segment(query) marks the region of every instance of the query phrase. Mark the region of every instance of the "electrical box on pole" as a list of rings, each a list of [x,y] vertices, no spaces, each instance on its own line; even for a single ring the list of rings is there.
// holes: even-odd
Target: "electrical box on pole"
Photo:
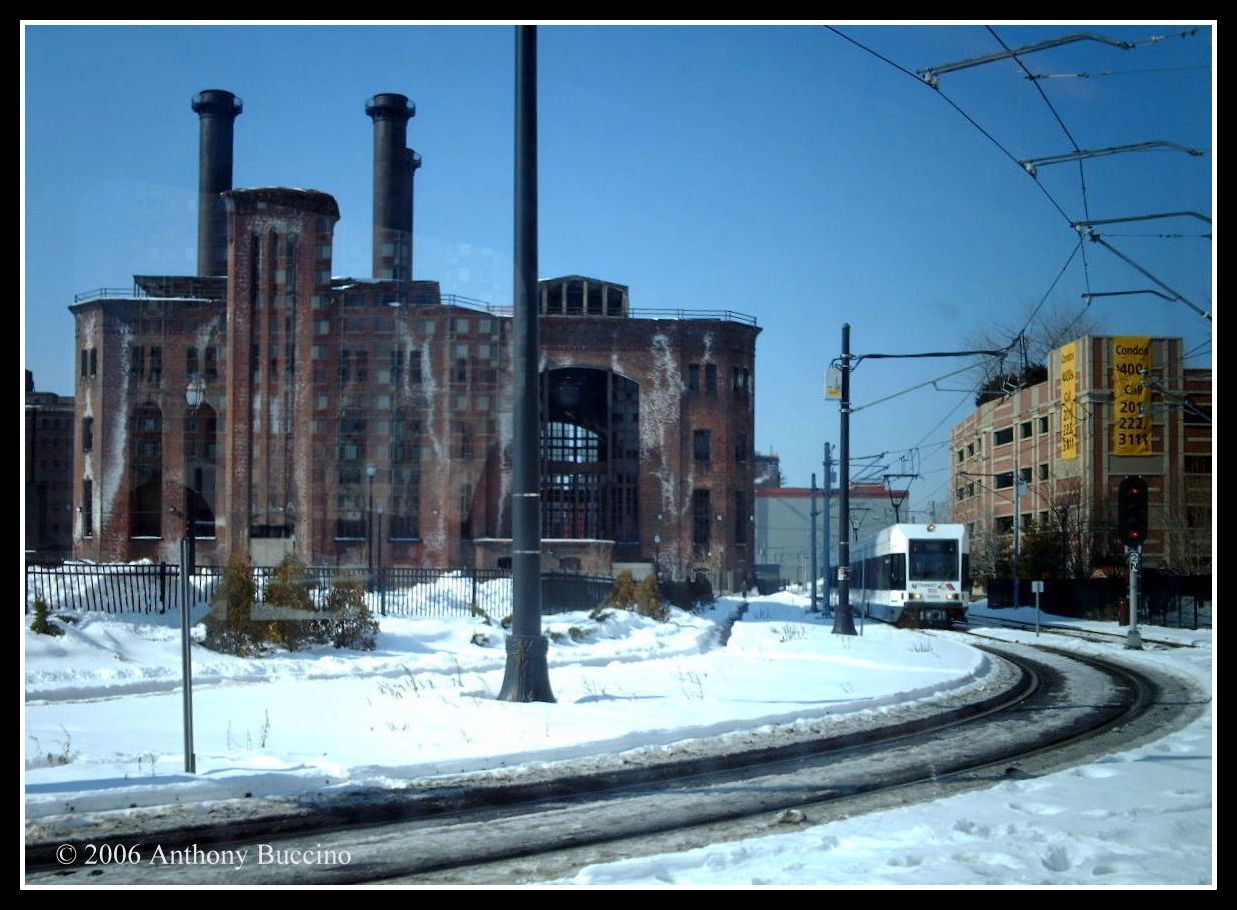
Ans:
[[[1137,548],[1142,546],[1148,534],[1148,517],[1149,509],[1147,484],[1141,476],[1128,476],[1121,482],[1118,493],[1118,534],[1123,544],[1128,547]]]
[[[841,370],[836,367],[830,367],[826,370],[824,387],[826,400],[840,400],[842,396],[842,385]]]

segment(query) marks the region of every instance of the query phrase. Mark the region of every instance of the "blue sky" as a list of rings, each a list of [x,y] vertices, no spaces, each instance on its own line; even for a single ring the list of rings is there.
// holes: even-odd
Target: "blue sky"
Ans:
[[[850,322],[855,354],[962,349],[964,336],[995,320],[1013,324],[1029,303],[1077,312],[1084,293],[1148,288],[1150,282],[1098,244],[1086,243],[1048,293],[1079,241],[1069,222],[1188,210],[1212,215],[1213,158],[1160,149],[1043,167],[1037,184],[997,144],[1019,159],[1064,153],[1071,147],[1059,119],[1083,150],[1161,140],[1208,151],[1213,147],[1213,29],[1178,38],[1191,24],[1135,25],[939,25],[840,25],[836,29],[909,71],[946,63],[1065,35],[1085,32],[1128,41],[1170,36],[1126,51],[1088,40],[1024,57],[1031,72],[1055,76],[1033,82],[1010,60],[943,75],[940,94],[822,25],[571,25],[540,28],[541,275],[585,274],[628,284],[634,308],[728,309],[754,315],[762,327],[757,360],[757,448],[781,454],[788,484],[806,486],[826,441],[837,443],[838,409],[822,400],[822,371],[840,351],[840,325]],[[334,272],[367,276],[370,267],[371,125],[362,108],[370,94],[403,92],[418,105],[408,141],[425,159],[416,179],[415,274],[440,281],[444,291],[506,305],[511,297],[513,29],[509,26],[27,25],[24,32],[25,362],[41,390],[73,393],[72,295],[94,288],[129,286],[132,274],[192,274],[196,268],[197,121],[188,99],[206,87],[233,90],[246,106],[236,125],[236,186],[306,186],[334,194],[341,207]],[[928,388],[855,413],[852,454],[892,453],[878,463],[923,474],[911,487],[914,508],[949,500],[943,441],[972,406],[971,395]],[[1211,227],[1190,217],[1107,226],[1104,238],[1188,299],[1211,311],[1212,243],[1197,236]],[[1211,325],[1181,303],[1144,295],[1096,300],[1088,314],[1107,333],[1184,336],[1193,366],[1210,366]],[[863,405],[965,366],[965,360],[867,361],[854,373],[854,402]],[[990,140],[947,103],[942,93],[985,129]],[[962,390],[965,376],[938,385]]]

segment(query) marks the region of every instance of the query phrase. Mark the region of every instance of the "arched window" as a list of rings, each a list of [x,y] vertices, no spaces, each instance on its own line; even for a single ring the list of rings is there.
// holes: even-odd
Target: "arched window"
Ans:
[[[543,377],[544,419],[541,438],[542,474],[542,535],[551,538],[614,540],[616,557],[627,558],[636,555],[639,534],[637,483],[639,459],[639,385],[608,370],[588,368],[563,368],[548,371]]]
[[[192,522],[194,536],[198,538],[211,538],[215,536],[216,469],[217,445],[217,415],[215,409],[208,404],[202,404],[187,414],[185,422],[186,498],[185,508],[188,520]]]

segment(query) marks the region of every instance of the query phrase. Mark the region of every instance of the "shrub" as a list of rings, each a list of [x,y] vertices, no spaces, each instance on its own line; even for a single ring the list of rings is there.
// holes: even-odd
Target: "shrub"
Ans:
[[[710,580],[707,575],[700,573],[691,581],[691,588],[693,604],[712,604],[715,600]]]
[[[657,580],[654,575],[648,575],[638,585],[635,592],[635,610],[641,615],[663,622],[669,620],[669,609],[663,600]]]
[[[64,634],[64,630],[50,622],[50,609],[44,598],[38,597],[34,604],[34,616],[30,628],[34,633],[52,636],[59,636]]]
[[[660,590],[664,601],[682,609],[689,610],[693,608],[694,602],[691,583],[687,581],[668,581],[661,583]]]
[[[582,643],[590,641],[595,638],[596,632],[595,628],[584,629],[576,626],[570,626],[567,632],[567,635],[571,641],[578,643]]]
[[[625,570],[616,577],[609,600],[608,605],[622,609],[630,609],[636,604],[636,584],[631,571]]]
[[[375,650],[379,626],[365,603],[365,588],[362,580],[341,576],[336,578],[327,596],[326,610],[320,613],[321,619],[293,619],[256,622],[252,617],[252,606],[257,593],[252,570],[242,559],[234,558],[225,572],[217,595],[227,603],[227,618],[223,622],[208,616],[205,645],[211,649],[247,657],[267,650],[275,644],[293,651],[329,643],[340,649]],[[267,586],[265,604],[299,610],[313,610],[312,579],[305,565],[293,555],[287,555],[276,570]]]
[[[664,600],[676,606],[686,610],[691,610],[701,604],[710,604],[714,602],[714,598],[711,585],[706,575],[701,574],[690,580],[663,582],[660,589]]]
[[[264,630],[257,628],[264,625],[253,621],[251,611],[257,593],[252,568],[240,556],[233,556],[228,564],[215,597],[226,605],[226,617],[221,620],[211,614],[205,619],[206,635],[203,645],[213,650],[247,657],[258,650],[265,637]]]
[[[304,563],[292,554],[285,555],[266,587],[264,602],[272,606],[299,610],[312,611],[314,607],[311,594],[312,580]],[[295,651],[327,641],[330,630],[327,621],[279,620],[260,624],[264,626],[262,640],[281,644],[289,650]]]
[[[336,648],[345,648],[368,651],[376,649],[376,638],[379,631],[379,624],[373,617],[365,601],[365,587],[363,581],[355,578],[337,577],[333,582],[327,601],[329,615],[329,639]]]

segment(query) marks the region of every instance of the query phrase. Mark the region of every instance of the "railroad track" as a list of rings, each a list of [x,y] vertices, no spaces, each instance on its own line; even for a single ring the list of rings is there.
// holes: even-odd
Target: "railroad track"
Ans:
[[[687,848],[784,829],[783,825],[811,822],[950,795],[1015,777],[1032,776],[1125,747],[1127,738],[1163,735],[1165,726],[1186,721],[1173,712],[1192,700],[1179,692],[1165,693],[1172,680],[1152,680],[1109,662],[1020,645],[991,643],[983,646],[992,656],[992,692],[976,704],[933,710],[876,728],[847,726],[840,732],[827,724],[770,748],[754,734],[750,742],[642,766],[560,776],[550,769],[532,780],[436,782],[412,795],[390,793],[345,803],[292,806],[268,813],[198,825],[163,825],[90,837],[92,844],[110,844],[109,857],[131,856],[136,843],[140,861],[57,865],[56,846],[73,842],[48,825],[27,846],[27,883],[60,885],[317,884],[485,884],[543,880],[569,875],[586,863]],[[154,851],[190,850],[247,857],[240,863],[158,863]],[[262,850],[283,861],[260,862]]]
[[[1038,627],[1040,632],[1107,644],[1123,643],[1128,639],[1129,630],[1118,632],[1108,632],[1042,623]],[[1033,631],[1037,628],[1035,623],[1025,621],[988,616],[973,622],[954,623],[952,628],[977,635],[976,629],[985,627],[1008,628],[1029,631]],[[1151,639],[1140,633],[1143,646],[1169,648],[1192,647],[1186,643]]]

